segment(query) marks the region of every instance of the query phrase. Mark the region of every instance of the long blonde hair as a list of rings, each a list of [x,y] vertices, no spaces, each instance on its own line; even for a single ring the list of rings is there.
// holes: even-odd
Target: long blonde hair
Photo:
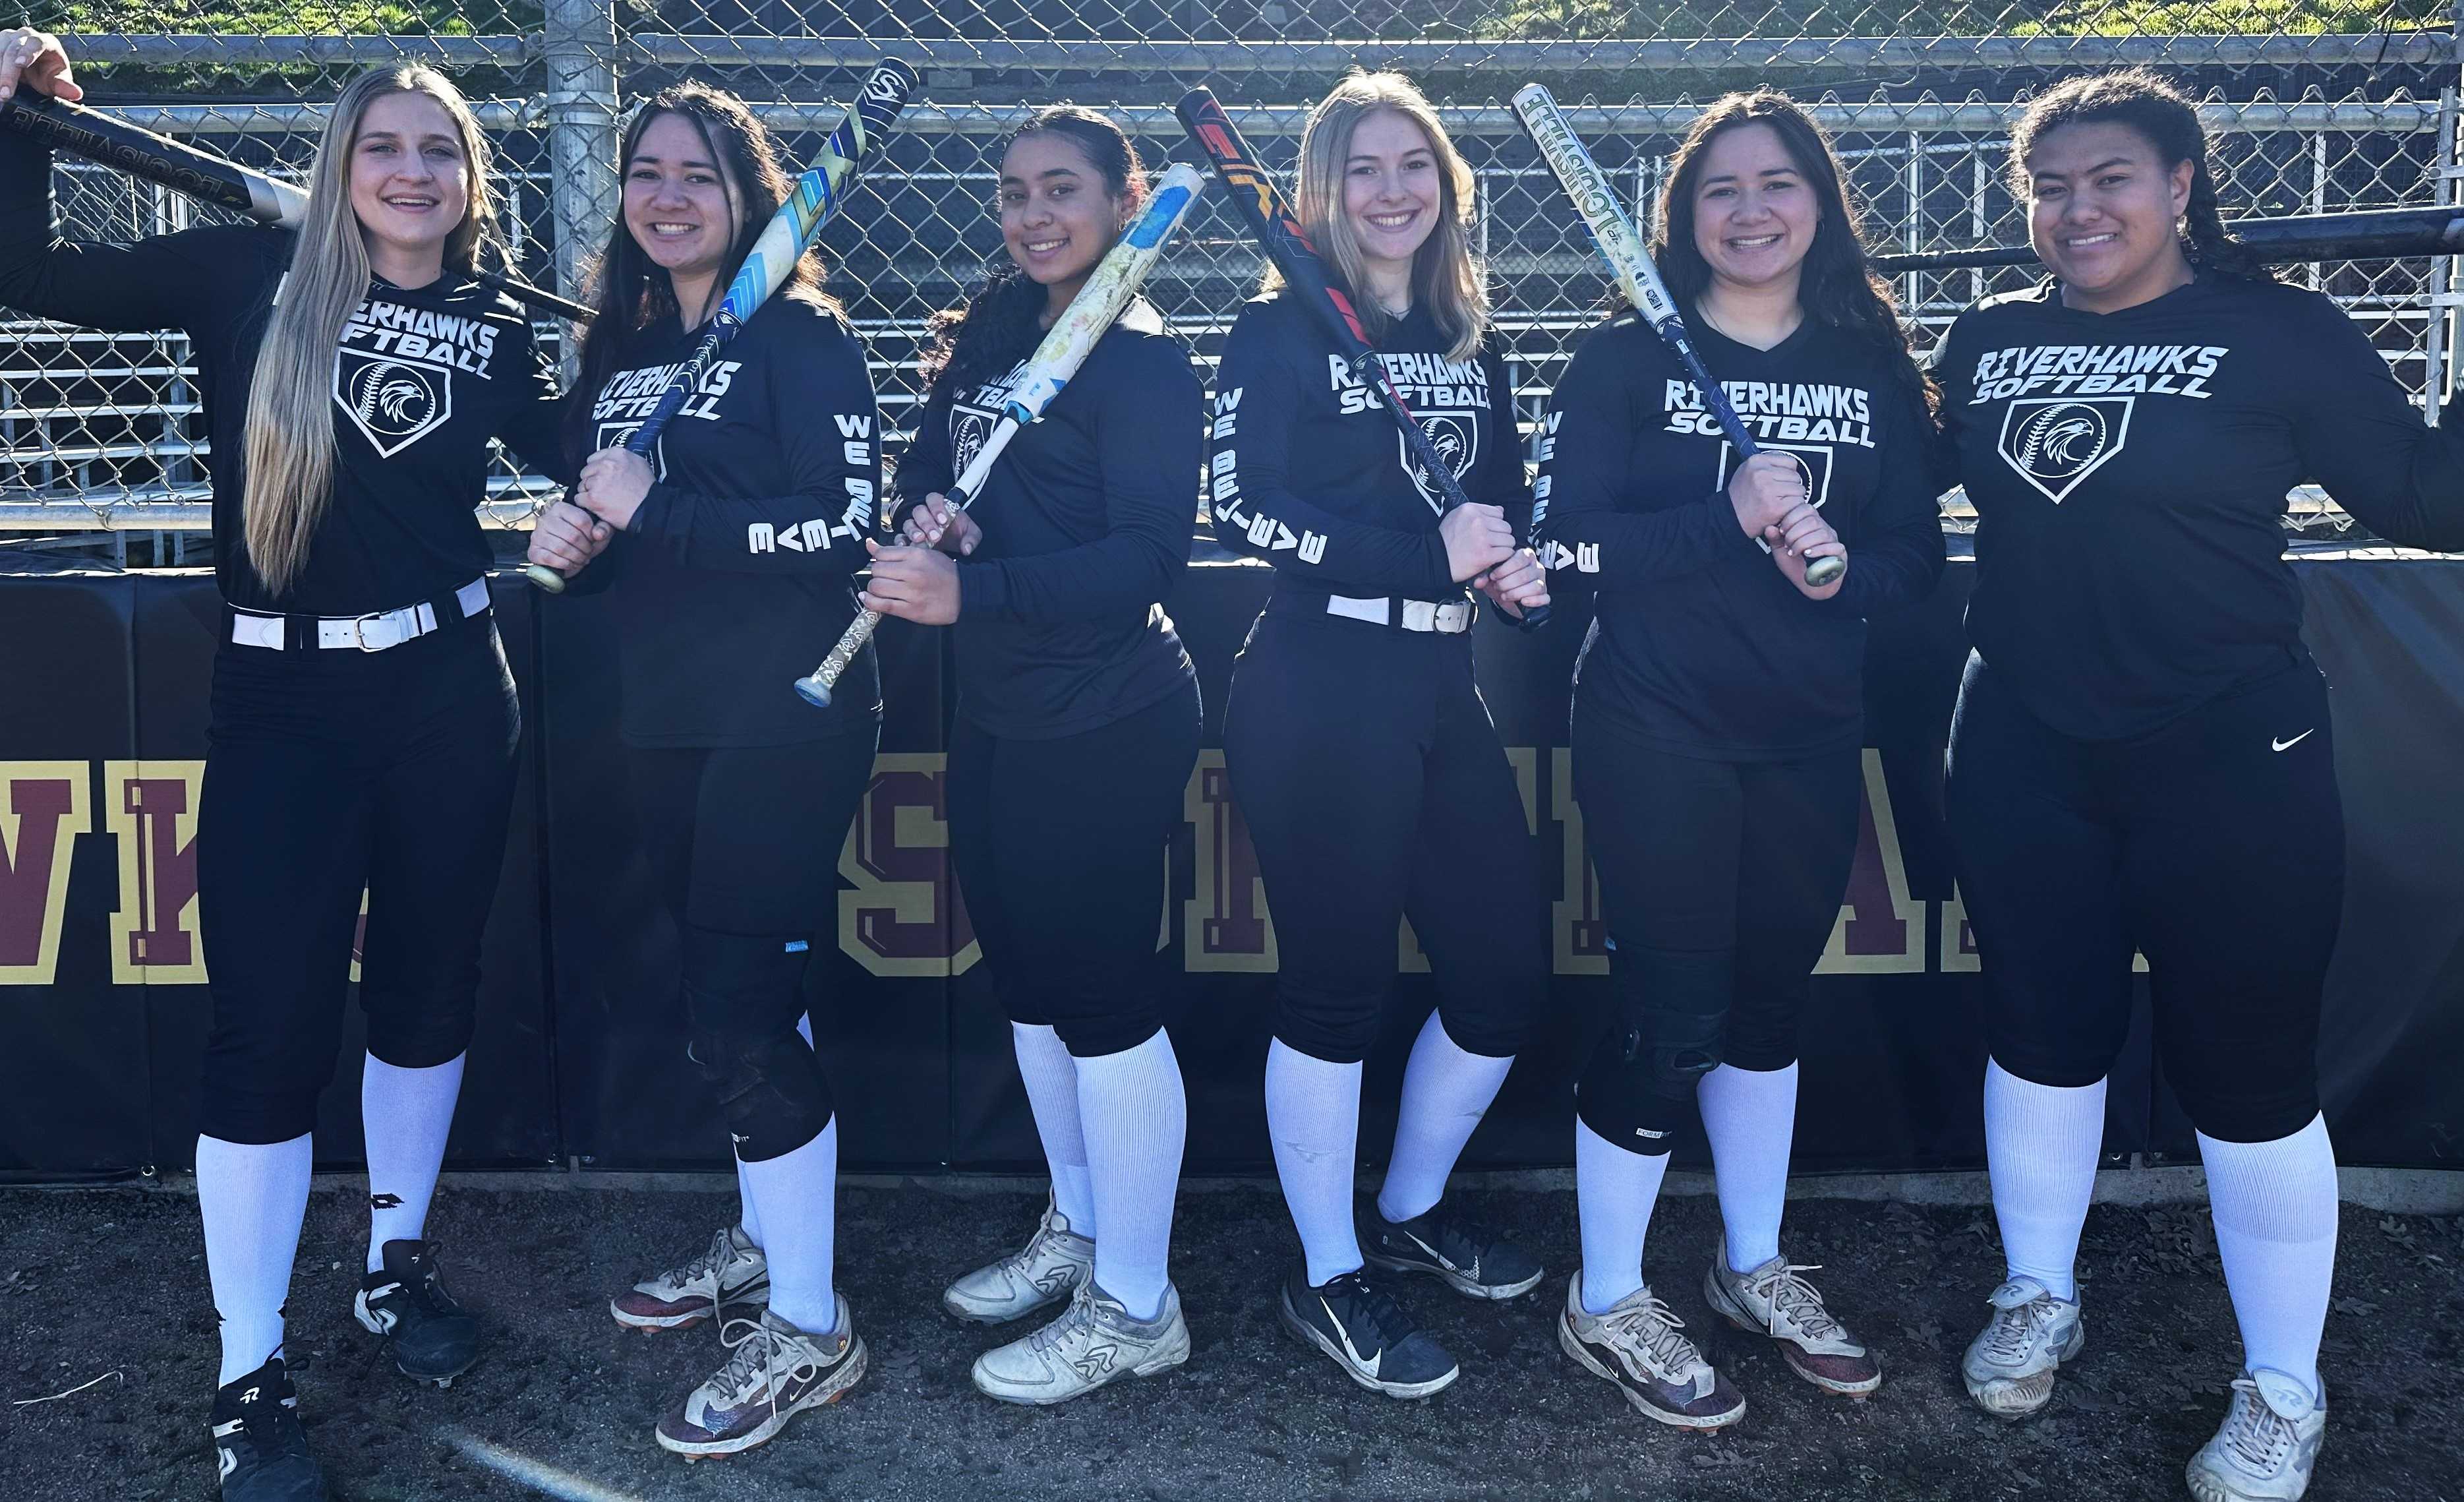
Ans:
[[[1344,209],[1345,171],[1355,127],[1371,114],[1389,110],[1407,119],[1423,132],[1436,158],[1441,198],[1436,225],[1415,256],[1412,277],[1414,304],[1426,306],[1440,330],[1449,339],[1448,360],[1467,360],[1480,348],[1490,319],[1484,275],[1470,249],[1475,178],[1424,95],[1402,73],[1355,71],[1341,80],[1309,116],[1301,146],[1295,209],[1309,235],[1353,294],[1356,310],[1372,341],[1382,340],[1395,320],[1366,291],[1366,263]],[[1280,280],[1270,273],[1266,284],[1270,291]]]
[[[292,261],[259,346],[246,424],[244,520],[248,559],[269,591],[279,596],[297,581],[329,500],[337,451],[332,390],[340,343],[346,322],[366,298],[373,269],[350,198],[352,150],[365,111],[377,98],[414,92],[432,98],[455,124],[470,177],[468,210],[444,245],[447,273],[473,271],[477,247],[495,231],[495,213],[488,184],[488,147],[465,99],[444,76],[421,64],[392,64],[364,71],[341,93],[321,137],[312,171],[307,213],[298,230]]]

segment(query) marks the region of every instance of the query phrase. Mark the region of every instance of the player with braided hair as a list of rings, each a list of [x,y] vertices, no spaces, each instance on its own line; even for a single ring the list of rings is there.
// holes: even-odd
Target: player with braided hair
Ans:
[[[2428,429],[2364,334],[2323,295],[2277,283],[2223,229],[2196,108],[2154,74],[2132,70],[2070,79],[2035,100],[2013,133],[2012,169],[2048,280],[1964,314],[1938,353],[1947,433],[1979,519],[1969,661],[1953,729],[1947,805],[1961,889],[1983,958],[1990,1049],[1984,1119],[2008,1274],[1963,1365],[1969,1391],[1988,1412],[2013,1417],[2039,1410],[2084,1339],[2074,1263],[2102,1134],[2105,1076],[2129,1027],[2133,948],[2147,957],[2160,1063],[2198,1132],[2221,1258],[2243,1335],[2243,1365],[2222,1428],[2189,1463],[2189,1489],[2204,1502],[2291,1502],[2306,1490],[2326,1417],[2317,1359],[2329,1293],[2338,1217],[2336,1164],[2321,1110],[2314,1059],[2344,859],[2326,686],[2301,641],[2301,594],[2282,557],[2286,491],[2313,479],[2381,536],[2412,546],[2464,549],[2464,444],[2453,428]]]

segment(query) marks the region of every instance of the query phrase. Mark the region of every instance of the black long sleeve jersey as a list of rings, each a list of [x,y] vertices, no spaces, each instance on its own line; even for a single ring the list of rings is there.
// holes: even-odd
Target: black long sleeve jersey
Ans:
[[[1558,578],[1595,584],[1595,618],[1576,668],[1576,702],[1641,741],[1677,754],[1728,760],[1778,760],[1857,744],[1861,733],[1861,671],[1867,617],[1925,597],[1946,557],[1931,473],[1933,427],[1918,396],[1894,378],[1883,355],[1842,330],[1810,321],[1768,351],[1737,343],[1694,320],[1697,347],[1758,444],[1800,459],[1815,501],[1849,549],[1849,573],[1839,592],[1824,602],[1805,598],[1739,524],[1726,490],[1739,458],[1678,361],[1639,315],[1619,315],[1585,341],[1557,387],[1541,434],[1533,539]]]
[[[2464,549],[2464,432],[2428,429],[2366,338],[2325,296],[2290,286],[2205,275],[2152,301],[2104,316],[2065,308],[2055,283],[1981,304],[1956,320],[1938,355],[1947,433],[1979,519],[1969,634],[1982,657],[2041,720],[2070,737],[2103,740],[2139,736],[2300,655],[2301,597],[2283,554],[2287,490],[2313,479],[2378,533],[2404,545]]]
[[[532,468],[569,478],[557,435],[562,403],[526,319],[510,298],[452,272],[429,286],[408,290],[376,279],[344,330],[336,358],[331,409],[338,448],[331,494],[298,577],[279,596],[267,588],[245,559],[245,427],[258,347],[293,250],[292,232],[256,226],[204,227],[128,244],[76,242],[57,237],[50,222],[51,153],[12,134],[0,139],[0,306],[106,331],[185,330],[191,341],[209,441],[218,585],[226,601],[243,608],[341,616],[389,609],[451,594],[489,569],[493,554],[474,514],[485,496],[490,439],[501,437]]]
[[[826,711],[804,703],[791,688],[833,645],[858,611],[850,578],[869,562],[864,540],[873,534],[880,466],[876,403],[862,343],[836,313],[807,300],[774,296],[749,319],[652,447],[653,483],[626,530],[574,581],[578,589],[607,588],[614,601],[622,668],[621,738],[638,747],[735,747],[802,742],[870,728],[879,718],[879,671],[869,647],[849,667]],[[588,438],[594,451],[622,445],[648,416],[703,335],[670,318],[645,331],[594,398]]]
[[[1149,707],[1193,680],[1196,672],[1161,606],[1185,571],[1196,515],[1204,425],[1203,394],[1185,345],[1166,332],[1155,308],[1135,302],[1101,340],[1042,417],[1009,441],[969,511],[984,533],[975,553],[957,563],[962,603],[956,630],[958,713],[995,737],[1047,740],[1097,729]],[[935,392],[895,474],[902,506],[948,488],[996,427],[1015,371],[965,392]]]
[[[1270,293],[1246,304],[1228,336],[1220,366],[1211,432],[1211,507],[1215,531],[1226,547],[1265,560],[1294,583],[1352,597],[1461,598],[1439,530],[1442,495],[1415,462],[1373,385],[1353,372],[1299,303]],[[1398,390],[1473,501],[1503,506],[1520,533],[1530,504],[1510,383],[1503,361],[1488,347],[1463,362],[1444,358],[1445,340],[1424,308],[1416,306],[1382,343],[1379,353]]]

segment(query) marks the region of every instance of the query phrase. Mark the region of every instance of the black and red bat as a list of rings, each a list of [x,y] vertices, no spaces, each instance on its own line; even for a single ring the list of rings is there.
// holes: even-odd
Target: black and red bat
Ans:
[[[127,123],[94,109],[22,90],[0,105],[0,125],[61,151],[105,165],[207,203],[229,209],[264,224],[296,227],[306,212],[307,193],[228,159]],[[588,322],[592,309],[501,274],[478,273],[476,279],[537,310],[577,322]]]
[[[1208,158],[1251,232],[1296,297],[1315,314],[1350,368],[1373,383],[1410,452],[1441,494],[1441,512],[1469,502],[1450,464],[1443,458],[1399,395],[1382,361],[1376,357],[1350,297],[1308,238],[1302,225],[1211,92],[1201,86],[1183,97],[1176,110],[1185,129]],[[1528,608],[1516,624],[1533,630],[1547,622],[1547,606]]]
[[[2393,259],[2455,254],[2464,250],[2464,207],[2431,207],[2244,219],[2227,222],[2224,229],[2252,247],[2268,262]],[[1873,255],[1869,259],[1875,270],[1885,275],[1961,269],[2036,265],[2038,259],[2032,246],[1994,247]]]

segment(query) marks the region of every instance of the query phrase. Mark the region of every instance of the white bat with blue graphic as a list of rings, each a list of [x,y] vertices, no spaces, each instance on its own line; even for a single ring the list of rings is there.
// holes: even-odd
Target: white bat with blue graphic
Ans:
[[[944,497],[954,508],[963,509],[980,493],[998,457],[1017,431],[1038,420],[1127,307],[1204,187],[1199,169],[1182,163],[1167,170],[1137,218],[1127,228],[1017,373],[996,426]],[[881,622],[879,611],[862,610],[813,674],[795,681],[796,693],[817,706],[827,707],[836,683]]]
[[[709,329],[690,358],[677,366],[655,408],[626,441],[627,451],[648,458],[668,423],[681,410],[726,344],[789,276],[825,222],[836,211],[863,158],[892,124],[918,80],[914,69],[895,57],[886,59],[868,76],[852,107],[829,134],[815,164],[799,177],[737,271]],[[535,563],[525,570],[530,581],[552,593],[561,593],[567,581],[558,571]]]

